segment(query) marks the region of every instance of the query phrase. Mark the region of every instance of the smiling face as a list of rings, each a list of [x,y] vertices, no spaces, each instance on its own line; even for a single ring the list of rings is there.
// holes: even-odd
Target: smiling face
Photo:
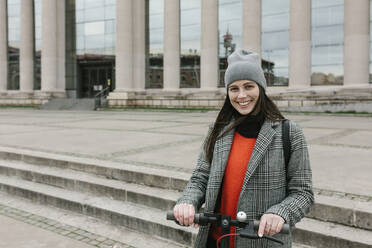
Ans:
[[[252,112],[256,104],[259,97],[259,89],[258,85],[254,82],[249,80],[237,80],[229,85],[228,90],[228,94],[230,101],[231,105],[242,115],[246,115]]]

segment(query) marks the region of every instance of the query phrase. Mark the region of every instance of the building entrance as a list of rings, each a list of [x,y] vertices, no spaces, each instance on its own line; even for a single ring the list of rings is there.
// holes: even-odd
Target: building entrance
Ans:
[[[115,89],[115,80],[114,76],[115,74],[114,70],[115,70],[113,61],[100,61],[94,60],[96,61],[86,60],[79,60],[79,72],[80,94],[79,94],[81,98],[92,98],[99,92],[109,86],[109,93]]]

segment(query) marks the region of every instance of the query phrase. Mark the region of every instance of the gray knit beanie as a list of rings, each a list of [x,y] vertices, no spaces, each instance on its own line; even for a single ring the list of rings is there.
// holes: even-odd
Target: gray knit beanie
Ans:
[[[250,80],[255,82],[261,86],[266,90],[266,80],[261,66],[261,62],[260,58],[258,54],[240,49],[235,50],[228,58],[228,65],[227,69],[225,73],[225,86],[226,88],[235,81],[240,80]]]

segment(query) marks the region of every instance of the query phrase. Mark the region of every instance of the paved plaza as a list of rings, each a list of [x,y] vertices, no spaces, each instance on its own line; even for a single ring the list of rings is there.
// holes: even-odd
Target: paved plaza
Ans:
[[[206,112],[156,111],[137,110],[86,112],[60,111],[43,111],[31,109],[0,109],[0,148],[12,148],[78,157],[118,162],[151,168],[155,167],[166,168],[169,172],[178,171],[190,173],[193,168],[205,134],[210,123],[215,119],[217,112],[213,111]],[[340,194],[350,197],[372,198],[372,182],[369,177],[372,173],[372,116],[335,115],[323,114],[285,114],[286,117],[296,122],[302,127],[308,142],[313,176],[314,188],[332,194]],[[5,222],[17,229],[27,228],[25,223],[8,219],[1,216],[1,223]],[[39,234],[51,240],[45,240],[51,244],[61,237]],[[72,247],[86,247],[82,245]]]

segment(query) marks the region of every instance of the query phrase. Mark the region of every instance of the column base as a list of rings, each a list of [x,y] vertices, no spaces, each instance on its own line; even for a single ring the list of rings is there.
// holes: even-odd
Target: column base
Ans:
[[[66,98],[66,93],[63,91],[46,92],[44,91],[23,91],[13,90],[9,90],[5,92],[0,92],[0,105],[21,106],[38,106],[44,104],[53,98]]]
[[[143,91],[139,91],[111,92],[107,98],[109,107],[145,107],[168,108],[198,108],[217,109],[222,106],[225,98],[224,89],[205,90],[197,89],[179,89],[177,90],[150,89]]]

